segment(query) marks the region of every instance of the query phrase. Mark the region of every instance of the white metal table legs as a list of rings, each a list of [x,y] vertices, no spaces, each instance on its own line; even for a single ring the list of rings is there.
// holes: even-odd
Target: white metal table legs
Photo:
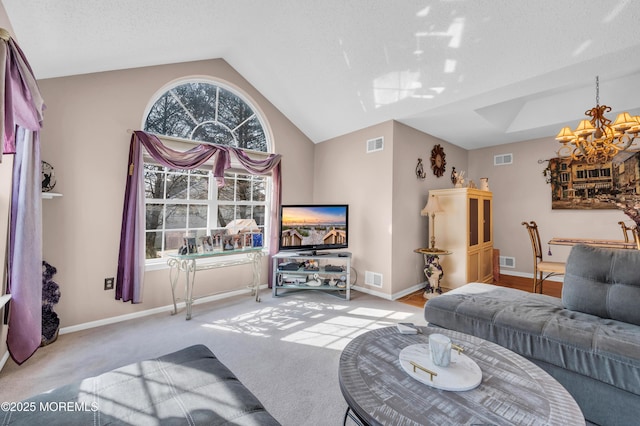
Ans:
[[[180,279],[180,275],[184,272],[185,279],[184,300],[186,308],[186,320],[190,320],[192,315],[192,306],[195,299],[193,294],[195,282],[196,272],[200,270],[212,269],[236,265],[251,263],[253,274],[253,281],[250,287],[252,296],[255,295],[256,302],[260,302],[259,290],[261,274],[260,271],[262,264],[261,260],[264,255],[262,251],[247,252],[245,258],[202,265],[196,265],[196,258],[185,258],[173,257],[169,258],[167,262],[170,269],[170,280],[173,304],[173,310],[172,315],[177,314],[177,305],[176,288]]]
[[[193,300],[193,288],[195,280],[196,267],[196,263],[195,259],[175,259],[171,258],[167,261],[170,267],[170,279],[174,309],[171,314],[173,315],[177,314],[177,308],[175,290],[179,280],[180,272],[184,270],[185,276],[185,295],[186,319],[190,321],[191,317]]]

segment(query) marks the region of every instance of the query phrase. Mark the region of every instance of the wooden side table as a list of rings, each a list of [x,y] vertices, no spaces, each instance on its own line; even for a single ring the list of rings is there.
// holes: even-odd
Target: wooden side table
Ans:
[[[424,297],[427,298],[429,294],[436,292],[441,295],[442,289],[439,283],[444,275],[443,269],[439,261],[439,256],[452,254],[452,252],[435,248],[420,248],[413,251],[417,253],[423,254],[425,266],[424,271],[425,276],[427,279],[427,283],[425,290]]]

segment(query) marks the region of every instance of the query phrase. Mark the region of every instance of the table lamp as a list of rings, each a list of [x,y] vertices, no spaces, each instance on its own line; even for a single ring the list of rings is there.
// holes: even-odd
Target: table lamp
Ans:
[[[431,240],[430,239],[431,244],[430,251],[437,252],[442,251],[435,247],[435,213],[445,212],[444,211],[439,203],[438,197],[435,195],[430,195],[427,203],[421,211],[421,216],[427,216],[431,215],[431,224],[433,231],[430,230]]]

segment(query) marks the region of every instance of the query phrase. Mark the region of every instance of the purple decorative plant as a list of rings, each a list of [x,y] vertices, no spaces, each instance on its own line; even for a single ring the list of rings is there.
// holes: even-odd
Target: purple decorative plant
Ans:
[[[56,340],[58,335],[60,321],[57,315],[53,310],[53,305],[58,303],[61,295],[58,284],[52,278],[57,273],[57,269],[43,260],[42,267],[42,340],[41,346],[44,346]]]

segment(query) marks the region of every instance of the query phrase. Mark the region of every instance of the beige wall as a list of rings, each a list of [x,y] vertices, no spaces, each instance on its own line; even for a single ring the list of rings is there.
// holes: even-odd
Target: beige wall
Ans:
[[[401,296],[417,284],[425,281],[423,256],[413,253],[413,249],[429,246],[429,218],[421,216],[420,212],[426,204],[429,190],[434,189],[449,188],[453,186],[450,179],[452,167],[456,167],[456,170],[467,170],[467,151],[430,135],[396,122],[394,128],[393,219],[393,248],[392,252],[393,272],[393,298]],[[441,145],[445,153],[446,162],[444,175],[440,177],[435,176],[431,168],[431,151],[436,144]],[[424,180],[417,178],[415,171],[418,158],[421,158],[426,176]]]
[[[422,270],[424,266],[423,259],[412,250],[426,245],[428,240],[428,220],[419,213],[426,203],[429,189],[450,187],[450,169],[455,165],[458,170],[465,170],[467,163],[467,151],[395,121],[390,121],[317,144],[315,153],[314,202],[348,203],[350,207],[350,222],[349,249],[354,255],[353,266],[358,274],[357,285],[367,291],[389,298],[396,298],[410,291],[425,280]],[[430,154],[434,144],[441,144],[447,156],[447,173],[439,179],[430,170]],[[383,274],[383,284],[381,288],[365,285],[364,278],[367,271]],[[366,153],[366,141],[384,136],[384,151]],[[422,158],[427,176],[424,180],[416,178],[415,169],[418,158]]]
[[[555,157],[559,144],[553,137],[545,138],[469,151],[469,174],[476,182],[481,177],[488,177],[494,201],[494,247],[500,250],[500,256],[516,257],[516,268],[503,268],[502,273],[525,276],[530,276],[533,271],[532,251],[527,233],[521,222],[535,220],[539,227],[545,260],[558,261],[566,261],[570,248],[551,245],[552,257],[547,256],[548,247],[545,243],[553,237],[597,238],[610,239],[622,239],[622,234],[617,221],[629,219],[620,210],[551,210],[551,191],[542,174],[547,162],[539,164],[537,160],[545,160]],[[493,166],[494,155],[512,153],[514,161],[512,165]]]
[[[314,203],[349,203],[349,249],[353,254],[352,266],[358,273],[357,285],[364,286],[365,270],[383,274],[383,288],[378,290],[386,293],[390,292],[392,234],[392,190],[393,128],[392,122],[386,122],[320,143],[315,146]],[[370,153],[366,153],[366,140],[384,137],[384,150]]]
[[[104,278],[116,276],[124,188],[130,136],[126,129],[140,129],[148,103],[157,91],[175,79],[191,76],[209,76],[226,81],[243,91],[261,110],[270,127],[276,151],[283,155],[283,200],[310,201],[313,182],[313,143],[271,104],[222,59],[40,80],[39,85],[47,106],[42,134],[42,159],[54,165],[57,181],[54,191],[62,193],[63,197],[43,201],[44,259],[57,268],[58,272],[54,279],[60,285],[62,296],[55,308],[64,327],[168,305],[171,301],[167,269],[146,273],[143,303],[136,305],[116,301],[114,291],[103,291]],[[249,266],[238,266],[199,273],[195,292],[200,295],[233,288],[243,288],[251,282],[252,272]],[[266,282],[267,260],[263,265],[262,281]]]

